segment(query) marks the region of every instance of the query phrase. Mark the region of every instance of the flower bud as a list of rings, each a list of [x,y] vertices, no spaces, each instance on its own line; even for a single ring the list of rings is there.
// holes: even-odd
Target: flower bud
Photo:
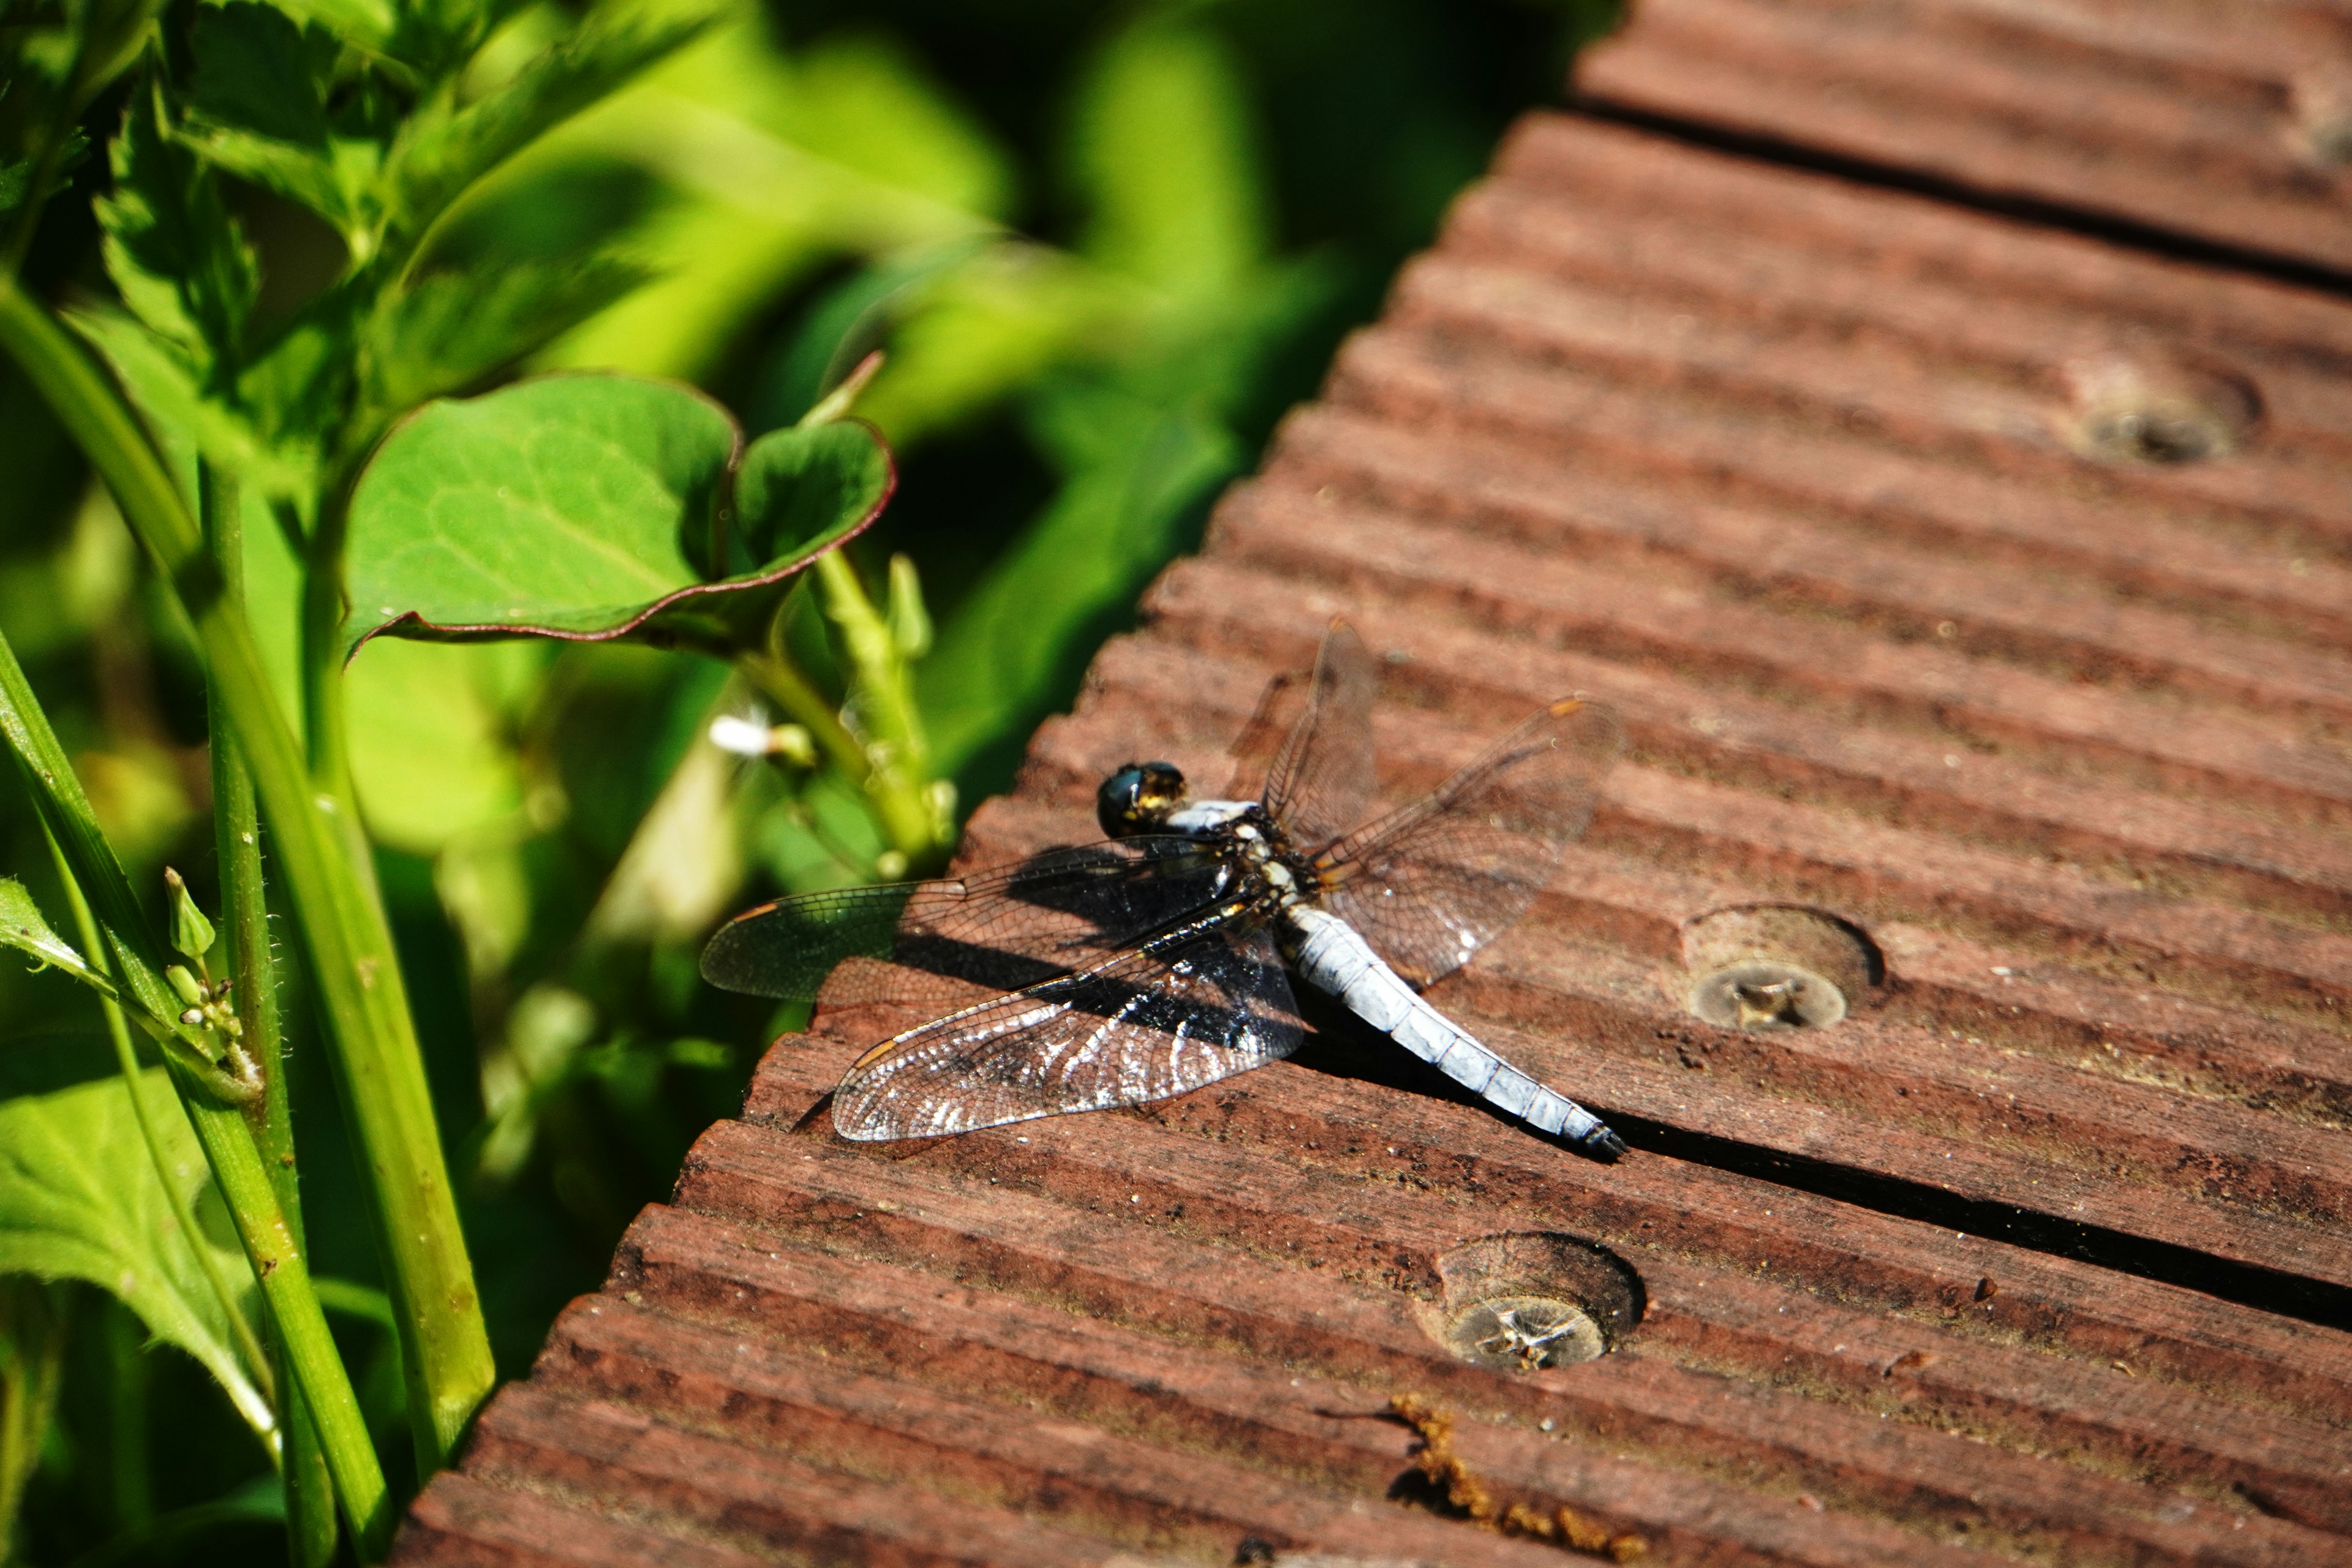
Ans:
[[[166,867],[164,874],[171,908],[171,942],[173,948],[184,956],[200,962],[210,950],[215,940],[215,928],[194,902],[181,876],[173,869]]]
[[[208,998],[205,992],[194,976],[184,966],[173,964],[166,967],[163,975],[182,1000],[193,1009],[201,1009]]]
[[[918,660],[931,649],[934,633],[932,622],[925,605],[915,564],[909,557],[900,552],[890,559],[886,618],[893,641],[902,659]]]

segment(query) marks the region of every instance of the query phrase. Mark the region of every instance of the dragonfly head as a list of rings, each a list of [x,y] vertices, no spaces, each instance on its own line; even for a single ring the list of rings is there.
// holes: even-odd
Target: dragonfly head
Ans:
[[[1185,797],[1186,786],[1182,773],[1172,764],[1165,762],[1131,763],[1107,778],[1097,792],[1097,821],[1107,835],[1115,838],[1158,831]]]

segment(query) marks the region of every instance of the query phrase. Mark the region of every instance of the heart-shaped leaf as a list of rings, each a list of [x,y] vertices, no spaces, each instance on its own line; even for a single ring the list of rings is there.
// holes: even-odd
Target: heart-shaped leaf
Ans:
[[[738,426],[718,404],[682,385],[618,375],[576,374],[531,379],[475,399],[432,402],[398,425],[372,459],[352,497],[349,531],[350,647],[380,634],[450,641],[515,636],[726,642],[751,626],[799,571],[878,516],[896,481],[889,454],[877,432],[856,422],[776,431],[744,448]]]

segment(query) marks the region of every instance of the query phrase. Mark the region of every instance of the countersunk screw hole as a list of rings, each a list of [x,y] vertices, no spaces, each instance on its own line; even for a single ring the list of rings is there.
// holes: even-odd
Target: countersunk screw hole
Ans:
[[[1692,922],[1684,932],[1685,968],[1681,998],[1692,1014],[1717,1026],[1751,1031],[1831,1027],[1884,979],[1884,959],[1862,928],[1835,915],[1798,906],[1758,905],[1715,910]]]
[[[1609,1250],[1578,1237],[1553,1232],[1486,1237],[1449,1250],[1436,1260],[1443,1289],[1438,1302],[1420,1304],[1415,1310],[1432,1337],[1462,1361],[1500,1372],[1525,1373],[1594,1360],[1614,1349],[1640,1320],[1646,1300],[1638,1275]]]
[[[2241,447],[2252,434],[2260,414],[2259,402],[2250,384],[2232,374],[2161,358],[2108,356],[2073,361],[2063,368],[2072,405],[2064,433],[2070,445],[2086,456],[2108,461],[2172,464],[2223,458]]]

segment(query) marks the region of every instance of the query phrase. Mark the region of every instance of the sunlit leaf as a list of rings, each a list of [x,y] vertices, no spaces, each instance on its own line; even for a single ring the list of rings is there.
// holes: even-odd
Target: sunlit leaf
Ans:
[[[844,536],[844,531],[880,512],[895,482],[887,450],[871,427],[856,421],[841,421],[805,428],[786,427],[760,437],[745,452],[737,476],[729,566],[737,572],[752,572],[763,562],[813,558],[813,552]]]
[[[772,359],[762,377],[753,414],[772,426],[793,423],[835,388],[866,354],[892,342],[892,353],[884,373],[894,371],[902,348],[893,336],[901,321],[933,293],[941,279],[967,266],[993,243],[985,236],[971,235],[893,256],[863,269],[825,292],[812,305],[801,328]],[[860,395],[860,411],[870,418],[870,393]]]
[[[199,7],[192,37],[195,64],[184,136],[205,159],[318,215],[349,237],[363,226],[380,150],[371,139],[338,133],[318,84],[333,61],[337,42],[325,29],[303,30],[285,11],[249,0],[230,0],[230,4]]]
[[[955,103],[912,54],[880,37],[826,39],[796,59],[790,90],[776,96],[773,110],[779,128],[797,144],[888,187],[915,193],[957,209],[997,219],[1009,216],[1014,193],[1009,162],[978,121]]]
[[[941,198],[950,180],[993,186],[1005,157],[921,79],[901,74],[887,93],[860,89],[862,68],[818,74],[820,93],[806,97],[811,58],[786,59],[759,12],[748,6],[644,79],[555,133],[530,155],[534,160],[624,157],[663,180],[674,195],[645,238],[665,277],[614,306],[555,347],[557,362],[698,378],[740,342],[742,332],[793,283],[836,254],[886,255],[999,230],[995,219]],[[921,119],[943,138],[929,149],[947,160],[901,187],[872,170],[923,164],[911,142],[873,146],[872,167],[860,162],[869,129],[891,99],[930,101]],[[774,411],[782,418],[798,417],[797,407]]]
[[[160,0],[88,0],[67,8],[78,37],[77,86],[79,99],[85,103],[118,75],[130,67],[148,43],[150,23],[163,7]]]
[[[111,997],[117,991],[110,980],[91,967],[82,955],[51,930],[30,893],[19,880],[0,878],[0,944],[13,947],[33,958],[39,964],[56,967]]]
[[[346,637],[353,646],[380,632],[436,639],[532,635],[593,640],[630,635],[668,638],[751,605],[767,605],[793,574],[869,522],[888,493],[890,465],[877,437],[860,425],[772,435],[755,446],[730,524],[728,500],[740,448],[740,432],[725,410],[689,388],[620,376],[572,375],[534,379],[473,400],[434,402],[394,429],[364,472],[351,506],[349,580],[353,608]]]
[[[208,171],[164,133],[162,100],[152,92],[135,95],[110,152],[113,175],[112,195],[96,203],[109,272],[130,310],[152,331],[178,349],[201,373],[210,370],[215,351],[234,352],[259,289],[258,265]]]
[[[273,0],[278,6],[307,27],[314,24],[367,49],[382,51],[392,43],[396,25],[394,7],[386,0]]]
[[[1041,378],[1076,360],[1098,354],[1106,340],[1135,347],[1134,322],[1146,302],[1133,285],[1066,255],[1026,245],[1003,245],[965,263],[922,289],[887,337],[889,359],[858,406],[894,443],[912,442],[973,417],[1007,398],[1035,387]]]
[[[709,26],[716,13],[701,8],[652,10],[607,3],[507,83],[471,105],[446,113],[420,113],[405,126],[386,163],[390,214],[396,227],[418,232],[471,184],[546,131],[600,99]]]
[[[1186,408],[1157,406],[1113,389],[1063,395],[1050,412],[1119,451],[1120,458],[1081,468],[940,628],[935,647],[918,672],[918,689],[930,731],[935,759],[943,773],[958,773],[990,743],[1024,736],[1074,679],[1075,670],[1157,570],[1186,542],[1181,531],[1199,501],[1240,463],[1239,445],[1223,426]]]
[[[529,354],[641,283],[646,269],[623,258],[591,256],[560,258],[487,258],[461,269],[432,272],[383,305],[362,343],[362,373],[370,406],[396,415],[431,397],[467,388]]]
[[[156,1338],[178,1346],[199,1361],[237,1400],[248,1419],[267,1419],[236,1352],[226,1312],[208,1284],[195,1248],[212,1248],[251,1311],[251,1273],[234,1240],[188,1235],[177,1217],[211,1193],[211,1183],[199,1146],[159,1068],[142,1074],[139,1090],[163,1147],[177,1200],[157,1176],[124,1084],[118,1077],[0,1101],[0,1272],[84,1280],[122,1300]]]
[[[453,839],[514,815],[523,803],[523,773],[502,716],[492,700],[483,660],[530,651],[524,648],[442,647],[397,641],[373,650],[352,666],[346,685],[350,764],[370,831],[380,842],[414,853],[436,854]]]
[[[222,461],[262,484],[299,482],[299,464],[281,477],[279,458],[264,450],[241,414],[208,394],[200,384],[202,372],[191,351],[118,310],[102,306],[70,312],[68,319],[100,353],[154,431],[193,499],[194,462],[199,454]]]
[[[1127,31],[1106,50],[1081,92],[1076,132],[1076,170],[1094,214],[1084,248],[1092,258],[1173,294],[1195,294],[1229,289],[1243,282],[1265,252],[1265,218],[1242,94],[1231,61],[1213,34],[1202,27],[1152,18]]]

